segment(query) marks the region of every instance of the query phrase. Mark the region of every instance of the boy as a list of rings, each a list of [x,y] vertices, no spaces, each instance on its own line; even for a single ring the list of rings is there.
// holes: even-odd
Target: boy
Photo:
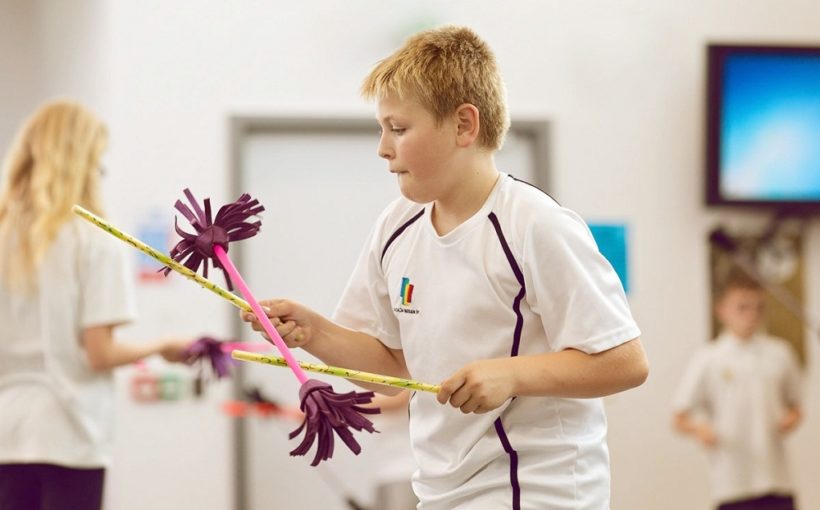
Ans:
[[[710,450],[711,478],[714,499],[719,510],[794,510],[794,506],[782,438],[797,426],[801,416],[799,404],[800,372],[793,352],[786,341],[759,333],[764,314],[764,293],[756,282],[740,278],[732,278],[725,284],[716,304],[716,315],[724,330],[713,343],[701,349],[691,363],[681,384],[675,403],[675,427],[682,433],[692,435]],[[695,412],[703,412],[705,419],[697,420],[691,415]]]
[[[354,271],[332,321],[292,301],[273,300],[262,303],[288,345],[301,347],[329,364],[443,383],[437,400],[427,395],[413,396],[410,406],[410,435],[418,467],[412,482],[422,510],[513,508],[567,510],[604,510],[609,508],[609,473],[605,415],[599,397],[640,385],[647,377],[648,365],[618,277],[598,251],[585,224],[576,214],[559,206],[543,192],[496,170],[493,159],[508,127],[503,87],[491,49],[468,28],[447,27],[418,34],[374,68],[363,84],[363,96],[377,100],[377,118],[382,130],[378,153],[397,177],[402,195],[382,213]],[[260,330],[252,315],[242,316]]]

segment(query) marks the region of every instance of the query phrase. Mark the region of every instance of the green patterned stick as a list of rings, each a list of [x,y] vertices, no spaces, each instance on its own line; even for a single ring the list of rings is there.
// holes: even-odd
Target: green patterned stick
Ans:
[[[299,361],[298,363],[301,368],[307,371],[326,374],[369,383],[391,386],[404,389],[438,393],[441,386],[424,383],[418,381],[348,369]],[[256,362],[276,366],[287,367],[286,361],[281,357],[238,350],[232,350],[232,357],[239,360]]]
[[[132,236],[116,228],[105,220],[78,205],[73,205],[73,212],[121,240],[129,244],[158,261],[208,290],[229,301],[237,307],[248,312],[253,311],[247,302],[224,289],[162,253]]]
[[[252,312],[250,305],[245,301],[155,249],[132,236],[118,229],[106,221],[78,205],[73,205],[73,212],[97,226],[103,230],[134,247],[208,290],[227,300],[244,311]],[[439,392],[440,386],[423,383],[416,381],[323,365],[303,362],[299,362],[300,366],[306,370],[367,382],[435,393]],[[265,364],[287,366],[283,358],[234,350],[233,358],[249,361],[253,361]]]

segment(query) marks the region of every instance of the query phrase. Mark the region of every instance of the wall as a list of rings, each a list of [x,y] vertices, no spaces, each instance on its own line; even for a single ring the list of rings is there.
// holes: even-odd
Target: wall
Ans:
[[[92,31],[99,39],[77,49],[106,48],[100,64],[94,67],[110,99],[106,108],[113,135],[110,155],[112,211],[128,227],[154,208],[166,208],[188,184],[220,201],[228,199],[228,117],[234,113],[320,116],[372,114],[372,108],[357,97],[358,84],[371,65],[416,29],[445,22],[472,25],[495,49],[506,81],[512,115],[549,117],[552,127],[552,193],[591,221],[624,221],[630,225],[633,282],[630,300],[652,363],[652,374],[643,388],[607,399],[613,470],[613,507],[634,510],[688,510],[707,506],[706,458],[694,445],[671,434],[669,399],[682,372],[682,364],[709,334],[705,233],[715,224],[754,225],[765,219],[733,211],[707,211],[702,204],[704,45],[709,41],[794,41],[820,43],[820,4],[810,0],[787,0],[601,1],[435,2],[320,1],[307,3],[200,1],[194,8],[179,1],[105,2],[103,31]],[[234,312],[214,305],[211,296],[174,284],[165,288],[141,290],[142,321],[131,333],[150,335],[165,330],[227,332]],[[820,488],[811,479],[820,445],[818,341],[812,339],[806,422],[790,443],[801,498],[805,505],[820,502]],[[820,233],[815,221],[807,234],[809,310],[820,304]],[[232,460],[226,449],[219,447],[214,462],[225,469],[213,471],[202,483],[215,495],[213,508],[225,508]],[[32,13],[23,7],[22,22]],[[1,55],[18,55],[3,48]]]
[[[39,49],[34,44],[33,34],[37,21],[37,16],[34,4],[23,0],[10,0],[0,3],[0,99],[0,136],[0,143],[4,149],[11,143],[19,124],[39,98],[37,88],[40,82],[39,68],[36,64],[39,56]]]

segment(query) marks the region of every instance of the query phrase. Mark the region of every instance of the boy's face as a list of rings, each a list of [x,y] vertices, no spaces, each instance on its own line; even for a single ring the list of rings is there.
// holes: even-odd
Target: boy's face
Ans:
[[[765,309],[765,301],[763,292],[756,289],[734,288],[728,290],[717,305],[717,315],[722,325],[732,333],[741,338],[747,338],[753,335],[760,327],[763,321]]]
[[[378,155],[388,161],[390,171],[397,175],[401,192],[408,199],[418,203],[427,203],[441,198],[455,183],[449,182],[453,173],[445,171],[451,166],[456,149],[456,126],[454,120],[448,119],[437,126],[435,117],[419,103],[410,99],[399,99],[392,96],[387,96],[377,100],[377,117],[381,130]]]

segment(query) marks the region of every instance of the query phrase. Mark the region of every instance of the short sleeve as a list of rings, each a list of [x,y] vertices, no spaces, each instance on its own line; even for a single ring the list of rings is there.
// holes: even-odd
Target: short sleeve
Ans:
[[[689,412],[703,410],[708,408],[708,402],[706,386],[707,384],[706,376],[708,364],[708,360],[705,352],[699,352],[690,362],[679,384],[673,400],[673,410],[676,412]]]
[[[333,320],[342,326],[365,333],[378,339],[390,349],[401,349],[401,344],[398,322],[393,314],[384,274],[381,267],[380,245],[376,228],[371,234],[364,247],[333,315]]]
[[[94,326],[123,324],[135,320],[136,310],[133,285],[124,248],[116,244],[117,241],[97,232],[91,232],[80,258],[81,281],[80,294],[80,327],[85,328]]]
[[[524,234],[524,274],[528,303],[539,314],[551,347],[556,351],[572,348],[588,353],[602,352],[640,336],[640,331],[633,319],[619,278],[610,264],[600,253],[584,221],[573,212],[562,208],[550,208]]]

